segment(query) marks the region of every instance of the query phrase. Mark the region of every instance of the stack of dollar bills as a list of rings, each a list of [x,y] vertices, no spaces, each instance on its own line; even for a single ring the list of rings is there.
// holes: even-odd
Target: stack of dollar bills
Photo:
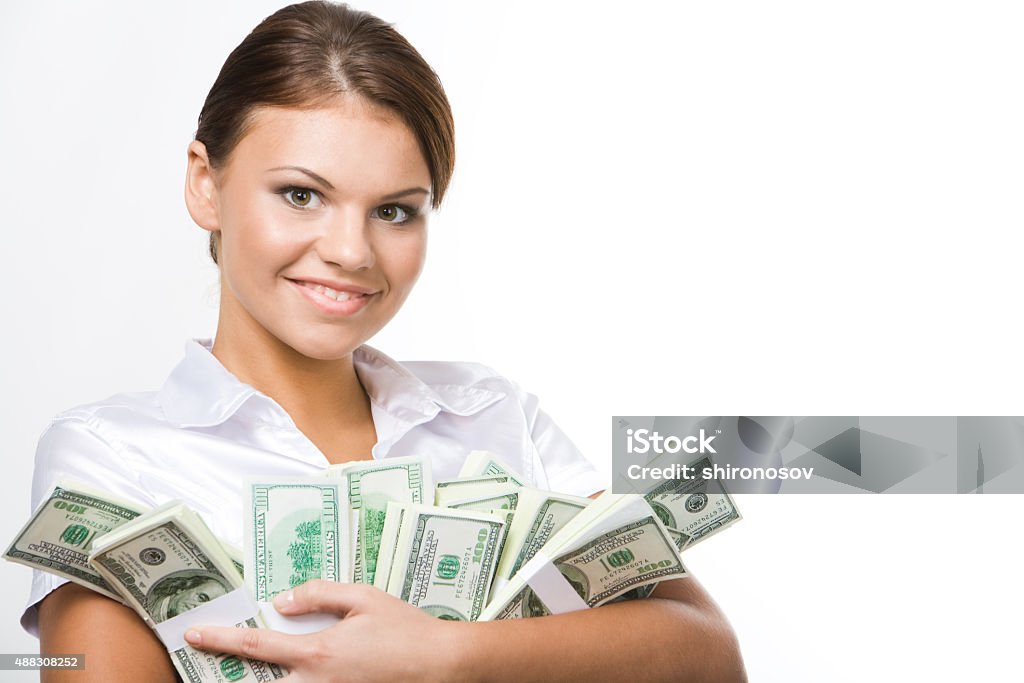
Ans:
[[[741,518],[732,497],[715,481],[667,481],[647,495],[603,493],[594,500],[532,488],[496,455],[475,450],[467,459],[457,479],[433,481],[428,457],[401,457],[329,466],[320,477],[246,481],[245,548],[241,551],[217,539],[198,515],[177,500],[150,511],[74,482],[61,482],[33,515],[6,552],[4,558],[62,576],[132,607],[162,638],[181,677],[187,681],[274,680],[288,673],[278,665],[197,651],[180,642],[180,616],[201,607],[203,623],[215,623],[219,613],[203,605],[245,594],[260,604],[311,579],[371,584],[440,618],[467,621],[533,617],[648,596],[660,581],[688,576],[679,554]],[[261,613],[233,624],[250,629],[267,626]]]
[[[190,683],[213,681],[269,681],[282,678],[288,673],[282,666],[229,655],[214,655],[191,648],[181,640],[182,626],[177,637],[169,638],[167,627],[177,617],[243,587],[241,551],[215,538],[200,516],[176,500],[149,511],[83,484],[62,481],[39,507],[6,552],[4,558],[61,576],[130,606],[162,638],[180,678]],[[251,629],[266,626],[258,613],[234,625]]]

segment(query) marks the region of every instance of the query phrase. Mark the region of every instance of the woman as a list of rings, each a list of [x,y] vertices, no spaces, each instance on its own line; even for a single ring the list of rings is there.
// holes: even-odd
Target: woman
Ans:
[[[210,254],[221,270],[221,301],[216,340],[194,340],[160,392],[121,395],[60,414],[39,442],[33,496],[38,502],[60,476],[74,477],[150,506],[178,497],[202,514],[216,534],[232,542],[241,538],[239,477],[309,475],[331,463],[414,454],[430,455],[436,478],[454,476],[467,452],[481,447],[501,454],[538,486],[589,496],[602,487],[596,472],[526,392],[486,367],[464,363],[398,363],[364,344],[396,314],[418,278],[425,256],[427,211],[440,205],[453,170],[454,136],[450,109],[438,78],[415,50],[387,24],[370,15],[321,1],[288,6],[264,21],[231,53],[207,98],[188,155],[185,198],[191,217],[210,234]],[[310,582],[280,598],[281,612],[333,611],[346,617],[335,627],[307,636],[216,628],[198,629],[187,636],[196,647],[284,663],[296,681],[503,680],[744,680],[738,649],[726,621],[695,579],[662,583],[651,598],[565,615],[512,622],[463,624],[439,620],[372,587]],[[31,631],[37,613],[42,652],[86,652],[88,670],[72,680],[174,680],[174,674],[161,643],[132,611],[87,590],[37,572],[24,622]],[[59,681],[70,675],[47,671],[45,681]]]

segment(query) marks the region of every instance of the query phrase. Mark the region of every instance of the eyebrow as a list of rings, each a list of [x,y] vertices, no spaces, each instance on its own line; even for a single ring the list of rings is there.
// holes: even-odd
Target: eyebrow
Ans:
[[[430,195],[429,190],[421,187],[413,187],[407,189],[386,195],[381,199],[385,200],[396,199],[407,195],[421,193],[421,194]]]
[[[268,172],[283,170],[293,170],[302,173],[331,190],[335,189],[333,185],[317,173],[300,166],[281,166],[268,169]],[[389,200],[417,193],[428,195],[430,194],[429,190],[419,186],[409,188],[383,196],[381,200]]]
[[[304,174],[331,190],[335,190],[334,186],[325,179],[311,170],[298,166],[281,166],[268,169],[268,172],[283,170],[294,170]]]

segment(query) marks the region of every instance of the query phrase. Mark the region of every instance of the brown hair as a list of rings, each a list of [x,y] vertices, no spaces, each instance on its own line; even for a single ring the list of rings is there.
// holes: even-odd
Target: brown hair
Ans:
[[[373,15],[324,0],[313,0],[284,7],[262,21],[229,55],[204,102],[195,139],[205,144],[211,166],[216,169],[225,165],[235,147],[248,131],[254,108],[264,106],[313,108],[327,104],[332,98],[345,93],[358,95],[397,114],[416,136],[430,172],[432,187],[431,206],[438,209],[454,170],[454,124],[449,103],[437,75],[412,45],[388,23]],[[217,262],[216,232],[210,234],[210,256]]]

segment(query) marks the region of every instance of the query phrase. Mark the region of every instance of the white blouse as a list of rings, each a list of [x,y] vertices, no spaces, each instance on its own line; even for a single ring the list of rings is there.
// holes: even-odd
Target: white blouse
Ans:
[[[32,490],[33,511],[61,478],[76,480],[146,506],[155,506],[177,498],[196,510],[219,537],[241,548],[243,535],[242,478],[255,475],[269,478],[320,474],[329,462],[274,400],[237,379],[211,354],[212,339],[193,339],[186,344],[185,355],[159,391],[119,394],[62,412],[55,417],[38,441]],[[608,486],[605,480],[538,404],[537,398],[484,365],[460,362],[398,362],[365,344],[353,352],[354,367],[369,396],[378,440],[372,450],[373,459],[414,455],[430,457],[434,480],[456,477],[465,457],[473,450],[491,450],[537,487],[586,497]],[[67,580],[34,569],[30,597],[20,623],[30,633],[37,636],[37,603]]]

